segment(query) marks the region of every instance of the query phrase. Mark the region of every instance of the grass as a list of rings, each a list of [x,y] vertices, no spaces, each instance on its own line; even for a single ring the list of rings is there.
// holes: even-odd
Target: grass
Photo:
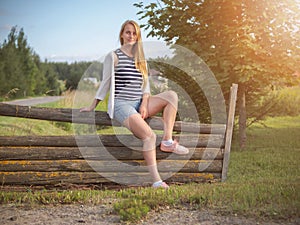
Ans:
[[[67,135],[71,133],[70,131],[61,129],[62,127],[59,126],[59,123],[46,121],[40,121],[28,119],[0,116],[0,135],[11,136],[15,136],[36,135]]]
[[[166,208],[190,206],[196,209],[210,209],[223,214],[234,214],[265,219],[286,220],[299,217],[300,205],[300,171],[298,163],[300,159],[300,116],[295,117],[281,117],[269,118],[264,121],[264,125],[256,124],[248,129],[247,147],[243,150],[239,149],[235,131],[234,136],[227,181],[223,183],[199,184],[194,183],[182,185],[172,185],[170,191],[160,190],[154,190],[150,188],[126,188],[119,190],[48,190],[38,191],[29,189],[25,192],[7,191],[0,191],[0,204],[14,204],[19,205],[28,204],[32,205],[47,204],[91,204],[95,205],[102,204],[112,199],[115,213],[119,214],[122,220],[130,222],[135,222],[147,216],[148,211]],[[40,135],[39,130],[27,123],[23,128]],[[3,123],[12,124],[9,120],[0,118],[0,131],[3,132]],[[19,121],[17,126],[23,126],[24,121]],[[16,127],[13,133],[17,134]]]

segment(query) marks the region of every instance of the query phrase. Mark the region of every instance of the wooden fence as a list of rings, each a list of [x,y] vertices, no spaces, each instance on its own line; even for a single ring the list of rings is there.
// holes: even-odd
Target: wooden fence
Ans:
[[[2,185],[48,185],[71,184],[102,184],[114,182],[124,184],[138,183],[146,184],[150,180],[142,153],[138,150],[141,146],[141,142],[131,134],[109,135],[93,135],[47,136],[0,136],[0,180]],[[233,84],[231,88],[227,118],[227,124],[198,124],[176,121],[173,131],[178,131],[178,140],[190,149],[190,154],[183,156],[162,152],[157,148],[157,158],[158,168],[162,178],[170,182],[202,182],[219,180],[224,182],[227,177],[237,93],[237,85]],[[0,115],[33,119],[112,126],[111,121],[105,112],[80,113],[78,109],[59,109],[12,105],[0,103]],[[163,126],[161,118],[153,118],[149,121],[153,130],[162,130]],[[157,145],[158,147],[162,136],[158,134]],[[184,134],[181,133],[184,128]]]

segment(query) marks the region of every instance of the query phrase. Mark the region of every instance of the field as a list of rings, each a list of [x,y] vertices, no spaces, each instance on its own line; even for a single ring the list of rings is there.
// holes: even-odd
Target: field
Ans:
[[[286,221],[292,219],[299,218],[300,204],[300,170],[299,166],[300,156],[300,116],[293,117],[271,117],[264,120],[262,124],[252,125],[247,132],[248,137],[246,149],[240,150],[236,138],[236,130],[234,134],[233,145],[230,160],[229,172],[227,181],[223,183],[216,183],[172,185],[170,191],[156,190],[149,188],[131,188],[96,190],[44,190],[40,191],[28,189],[27,191],[21,192],[9,191],[0,189],[0,204],[27,205],[39,205],[76,204],[97,205],[105,203],[110,199],[114,199],[113,204],[114,212],[120,215],[121,219],[128,221],[137,221],[144,217],[151,211],[161,208],[179,208],[187,206],[197,209],[205,209],[214,210],[222,214],[241,215],[248,217]],[[32,121],[27,124],[21,119],[0,117],[0,133],[7,135],[49,134],[53,132],[57,134],[72,134],[72,129],[65,126],[47,122]]]

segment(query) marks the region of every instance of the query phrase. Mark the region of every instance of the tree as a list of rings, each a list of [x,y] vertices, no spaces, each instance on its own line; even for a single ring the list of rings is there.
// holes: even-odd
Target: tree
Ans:
[[[58,79],[64,81],[65,83],[66,89],[74,90],[77,89],[78,84],[80,80],[84,75],[84,74],[89,67],[92,63],[90,62],[75,62],[70,64],[66,63],[56,63],[52,62],[50,64],[53,69],[56,74],[57,72]]]
[[[44,93],[50,95],[60,95],[62,90],[60,90],[60,85],[58,81],[58,74],[54,69],[52,65],[52,63],[45,62],[39,64],[39,69],[43,75],[41,82],[40,86]]]
[[[22,72],[19,66],[19,55],[17,54],[16,45],[17,38],[16,29],[14,26],[8,36],[8,40],[5,40],[2,46],[1,47],[0,57],[1,65],[1,84],[0,82],[1,87],[0,92],[1,96],[7,95],[11,90],[19,90],[21,86],[15,85],[19,83],[18,81],[20,76],[22,76]],[[16,93],[19,94],[19,92]]]
[[[65,81],[66,88],[71,89],[76,89],[79,81],[82,76],[91,63],[89,62],[76,62],[69,65],[68,63],[57,63],[41,62],[39,57],[28,44],[24,31],[21,29],[18,31],[16,26],[11,29],[8,37],[0,47],[0,96],[7,98],[9,92],[10,97],[19,97],[45,94],[52,95],[57,95],[61,93],[59,79]]]
[[[24,32],[21,28],[17,36],[17,51],[19,56],[20,62],[20,66],[23,73],[22,77],[24,81],[23,86],[23,90],[24,96],[31,96],[35,94],[36,83],[38,75],[39,72],[34,60],[34,55],[33,51],[29,46],[25,37],[25,33]]]
[[[300,19],[300,4],[298,0],[213,0],[163,0],[146,5],[141,2],[135,5],[140,11],[141,19],[147,19],[147,23],[141,26],[150,31],[147,36],[157,36],[164,39],[167,43],[180,45],[192,50],[206,62],[212,70],[225,91],[227,90],[229,85],[234,82],[239,84],[238,100],[240,147],[245,147],[247,118],[257,115],[261,110],[256,107],[259,96],[262,96],[273,88],[296,83],[295,77],[291,75],[300,70],[297,64],[300,60],[300,41],[299,37]]]
[[[16,26],[11,29],[7,42],[6,39],[1,47],[1,55],[0,55],[2,63],[1,64],[1,80],[3,80],[3,83],[1,83],[1,95],[8,93],[10,90],[17,89],[20,91],[16,93],[16,97],[32,95],[35,94],[34,91],[36,87],[36,82],[39,72],[34,60],[34,54],[32,50],[28,45],[23,29],[18,32]]]

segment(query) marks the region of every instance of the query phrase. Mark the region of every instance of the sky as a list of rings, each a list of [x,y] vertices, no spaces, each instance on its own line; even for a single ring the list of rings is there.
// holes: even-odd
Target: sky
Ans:
[[[141,0],[0,0],[0,43],[2,44],[7,37],[12,27],[16,26],[23,29],[29,45],[42,60],[61,62],[87,61],[98,60],[110,51],[119,47],[119,34],[120,28],[123,22],[128,19],[132,19],[141,24],[146,21],[140,21],[136,13],[140,10],[133,5]],[[155,42],[155,46],[166,55],[164,48],[166,48],[164,43],[156,38],[146,38],[147,31],[142,30],[142,37],[144,42],[150,43]],[[144,3],[157,2],[154,0],[145,0]],[[145,46],[145,53],[147,56],[147,49]]]

